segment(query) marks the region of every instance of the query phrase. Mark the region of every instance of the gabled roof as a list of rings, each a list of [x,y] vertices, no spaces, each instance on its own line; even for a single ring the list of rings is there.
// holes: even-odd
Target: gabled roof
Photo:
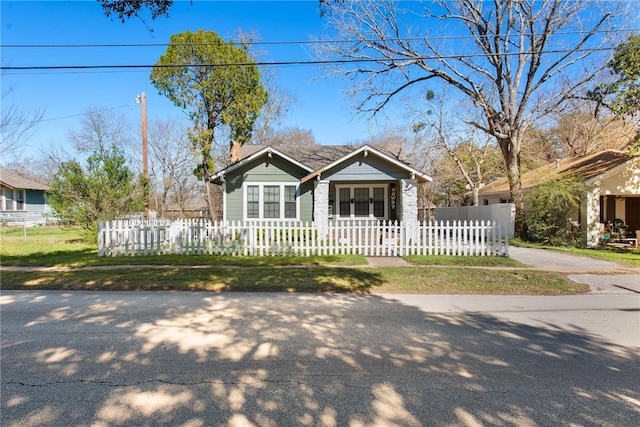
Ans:
[[[395,157],[369,145],[365,145],[354,150],[353,147],[350,152],[328,164],[318,168],[312,173],[302,178],[301,182],[303,183],[318,176],[322,173],[351,158],[363,152],[366,156],[369,153],[376,155],[397,166],[426,181],[431,181],[432,179],[427,175]]]
[[[250,154],[246,158],[244,150],[241,154],[243,158],[211,176],[210,181],[214,182],[222,180],[226,174],[249,163],[254,160],[264,155],[276,155],[309,172],[313,171],[307,166],[277,149],[270,146],[262,146],[254,145],[255,148],[260,147],[260,149],[254,150],[250,150]]]
[[[318,145],[308,146],[279,146],[275,147],[260,145],[243,145],[241,149],[242,160],[231,165],[212,176],[212,181],[218,181],[227,173],[250,162],[257,158],[270,152],[279,156],[295,164],[310,173],[300,181],[305,182],[336,165],[360,153],[366,151],[383,158],[388,161],[424,180],[431,181],[430,177],[410,165],[407,159],[400,154],[395,154],[383,148],[366,145],[359,146],[349,145],[322,146]]]
[[[563,159],[558,162],[553,162],[533,170],[527,172],[521,176],[521,180],[523,189],[527,189],[561,178],[572,176],[585,181],[590,181],[624,164],[633,158],[633,157],[621,151],[615,150],[606,150],[582,156],[571,157]],[[505,193],[510,190],[508,182],[506,178],[502,178],[481,188],[478,193],[482,195]]]
[[[49,189],[48,186],[24,177],[10,170],[0,167],[0,184],[6,187],[14,189],[18,189],[41,190],[45,191]]]

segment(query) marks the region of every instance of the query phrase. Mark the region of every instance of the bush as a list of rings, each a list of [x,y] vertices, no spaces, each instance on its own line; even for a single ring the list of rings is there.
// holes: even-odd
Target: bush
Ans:
[[[577,246],[581,240],[581,233],[576,224],[571,222],[571,217],[576,215],[579,211],[581,196],[585,189],[584,184],[574,178],[566,178],[535,187],[525,195],[525,218],[527,230],[526,236],[528,241],[556,246]]]

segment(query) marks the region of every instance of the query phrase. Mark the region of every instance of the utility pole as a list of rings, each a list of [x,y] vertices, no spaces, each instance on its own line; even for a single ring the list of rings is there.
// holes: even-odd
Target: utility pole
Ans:
[[[138,96],[136,98],[136,103],[141,104],[141,113],[142,119],[141,118],[142,137],[142,152],[143,174],[144,179],[147,184],[149,179],[148,172],[148,161],[147,138],[147,118],[146,99],[146,95],[144,91]],[[144,202],[145,208],[143,215],[145,219],[149,218],[149,194],[145,194]]]

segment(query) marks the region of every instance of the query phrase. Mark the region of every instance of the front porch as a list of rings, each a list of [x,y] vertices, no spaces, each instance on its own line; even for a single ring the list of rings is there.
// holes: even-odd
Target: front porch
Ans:
[[[629,194],[601,194],[597,189],[587,194],[583,202],[583,207],[581,217],[581,223],[586,225],[586,232],[587,246],[594,247],[609,243],[625,245],[637,246],[637,239],[640,239],[640,196]]]
[[[320,180],[314,181],[314,222],[320,231],[319,236],[325,236],[329,223],[338,223],[345,220],[376,221],[397,221],[407,224],[418,224],[418,206],[417,187],[418,183],[416,179],[400,179],[393,181],[355,182]]]

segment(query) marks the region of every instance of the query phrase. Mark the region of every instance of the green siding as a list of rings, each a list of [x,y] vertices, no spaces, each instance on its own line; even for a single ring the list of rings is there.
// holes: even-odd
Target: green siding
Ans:
[[[384,181],[410,178],[410,173],[404,169],[385,160],[370,154],[365,157],[362,153],[347,162],[338,165],[322,174],[322,179],[329,179],[333,181],[360,181],[364,182],[373,181]]]
[[[226,216],[227,220],[243,220],[243,191],[242,186],[246,183],[294,183],[298,184],[300,179],[308,174],[308,172],[295,165],[292,164],[276,155],[271,158],[265,155],[226,175],[225,180],[226,202]],[[300,207],[300,219],[304,221],[312,219],[312,202],[311,197],[313,185],[309,190],[305,190],[306,185],[301,188]]]
[[[300,186],[300,220],[302,221],[311,222],[313,219],[313,182],[306,182]]]

